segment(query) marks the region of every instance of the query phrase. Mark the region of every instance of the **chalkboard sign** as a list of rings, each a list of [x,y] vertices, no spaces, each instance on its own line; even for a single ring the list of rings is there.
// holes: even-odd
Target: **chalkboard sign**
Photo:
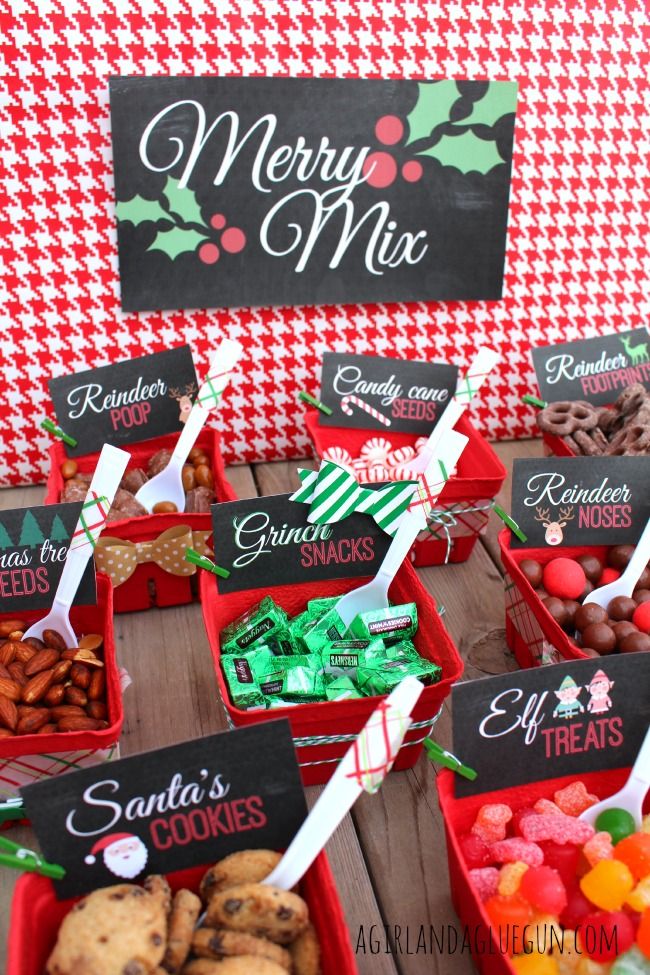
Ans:
[[[181,430],[198,387],[190,346],[184,345],[173,349],[70,375],[50,379],[48,385],[60,427],[79,442],[76,448],[66,447],[67,455],[76,456],[99,450],[107,442],[117,445],[137,442]]]
[[[628,544],[636,544],[650,516],[650,456],[586,457],[559,458],[552,456],[544,459],[515,459],[513,466],[512,501],[511,508],[512,516],[527,537],[527,541],[522,543],[513,533],[511,541],[512,547],[574,546]]]
[[[321,388],[321,401],[332,410],[331,416],[319,412],[319,424],[329,426],[379,429],[425,435],[430,433],[455,392],[458,374],[458,367],[447,364],[400,360],[391,358],[326,352],[323,356]]]
[[[546,402],[581,400],[600,405],[612,403],[624,388],[635,383],[640,383],[650,390],[650,335],[644,328],[556,345],[534,348],[531,353],[541,395]]]
[[[82,506],[80,502],[14,509],[0,511],[0,611],[19,614],[23,611],[51,608],[67,555],[70,539],[78,521]],[[96,604],[96,593],[94,563],[91,558],[74,599],[74,604],[87,605]]]
[[[110,97],[122,307],[126,310],[392,301],[498,299],[502,293],[509,188],[517,87],[513,82],[203,77],[126,77],[110,79]]]
[[[216,504],[211,507],[216,562],[231,571],[228,579],[218,578],[218,591],[225,593],[262,587],[375,574],[392,540],[367,514],[355,514],[338,523],[330,525],[316,525],[307,523],[308,505],[288,500],[290,495],[277,495]]]
[[[631,653],[597,659],[585,659],[454,684],[452,691],[453,748],[455,754],[478,774],[474,783],[456,776],[455,791],[460,796],[481,793],[539,780],[632,765],[646,734],[650,712],[650,653]]]
[[[201,864],[209,865],[238,849],[286,849],[306,817],[306,804],[288,721],[282,720],[206,737],[42,781],[19,790],[46,860],[64,866],[67,875],[54,883],[58,898],[79,895],[97,887],[140,880],[147,874],[163,874]]]

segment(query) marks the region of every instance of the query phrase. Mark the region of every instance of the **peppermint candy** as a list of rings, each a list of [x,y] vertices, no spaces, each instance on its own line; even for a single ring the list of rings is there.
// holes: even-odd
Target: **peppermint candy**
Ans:
[[[322,459],[338,464],[348,470],[353,471],[354,469],[354,463],[351,454],[345,449],[337,446],[333,446],[324,450],[322,455]]]
[[[374,437],[365,442],[360,450],[360,459],[364,462],[367,467],[382,466],[386,466],[388,456],[391,452],[392,448],[390,442],[384,438]]]
[[[393,449],[387,456],[387,463],[389,467],[396,467],[407,463],[416,457],[416,449],[411,446],[405,446]]]

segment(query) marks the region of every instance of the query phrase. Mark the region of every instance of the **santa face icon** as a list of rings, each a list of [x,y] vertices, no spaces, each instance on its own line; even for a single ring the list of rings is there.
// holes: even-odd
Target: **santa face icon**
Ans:
[[[104,863],[108,870],[118,877],[125,879],[132,879],[138,876],[145,868],[148,857],[147,848],[139,838],[131,834],[112,834],[95,843],[90,855],[86,857],[85,862],[92,865],[95,861],[97,852],[102,852]]]

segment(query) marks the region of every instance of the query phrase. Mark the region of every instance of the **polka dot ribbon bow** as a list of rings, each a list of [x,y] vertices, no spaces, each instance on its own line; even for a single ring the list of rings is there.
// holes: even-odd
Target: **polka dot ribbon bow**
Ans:
[[[371,489],[360,486],[353,474],[331,461],[323,461],[318,472],[299,468],[298,473],[302,483],[301,488],[291,495],[291,500],[309,504],[308,523],[328,524],[340,521],[355,512],[369,514],[387,534],[392,536],[396,533],[401,517],[411,504],[416,486],[415,482],[397,482],[378,489]]]
[[[187,547],[193,548],[202,555],[214,554],[206,542],[211,535],[211,531],[193,531],[188,525],[178,525],[166,530],[153,540],[135,543],[129,540],[102,535],[97,542],[95,549],[95,561],[97,570],[109,575],[114,586],[119,586],[129,579],[139,564],[153,562],[165,571],[176,576],[192,576],[197,570],[196,566],[184,560]]]

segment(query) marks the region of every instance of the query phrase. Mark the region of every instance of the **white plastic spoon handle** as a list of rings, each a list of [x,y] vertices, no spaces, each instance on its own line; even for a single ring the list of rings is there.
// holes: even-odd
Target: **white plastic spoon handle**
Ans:
[[[627,586],[628,580],[631,582],[630,595],[634,590],[635,586],[650,558],[650,519],[649,519],[637,543],[631,558],[623,574],[622,581],[624,580]]]
[[[363,787],[359,782],[355,744],[349,748],[332,777],[277,866],[263,882],[289,890],[302,878],[353,804],[363,791]],[[406,677],[372,714],[361,735],[374,725],[373,732],[378,732],[377,741],[373,740],[373,756],[381,766],[382,745],[386,762],[395,758],[411,722],[410,715],[424,688],[421,682],[412,677]],[[388,727],[389,744],[386,749],[381,727],[377,723],[382,710],[389,722],[391,718],[404,717],[405,721],[394,720]]]
[[[209,412],[199,405],[195,403],[192,408],[182,431],[179,437],[168,464],[181,465],[185,462],[190,451],[194,445],[202,429],[209,417]]]
[[[644,787],[644,792],[640,797],[641,803],[646,793],[650,786],[650,726],[646,733],[644,740],[631,771],[630,776],[628,781],[640,784]]]
[[[108,512],[130,458],[129,453],[106,443],[102,450],[83,505],[96,498],[106,498],[102,505],[96,505],[82,513],[74,529],[68,552],[52,605],[68,610],[72,604],[88,562],[94,551],[94,544],[105,523]],[[93,527],[91,535],[95,541],[89,539],[84,528],[82,516],[88,524],[89,520]]]

